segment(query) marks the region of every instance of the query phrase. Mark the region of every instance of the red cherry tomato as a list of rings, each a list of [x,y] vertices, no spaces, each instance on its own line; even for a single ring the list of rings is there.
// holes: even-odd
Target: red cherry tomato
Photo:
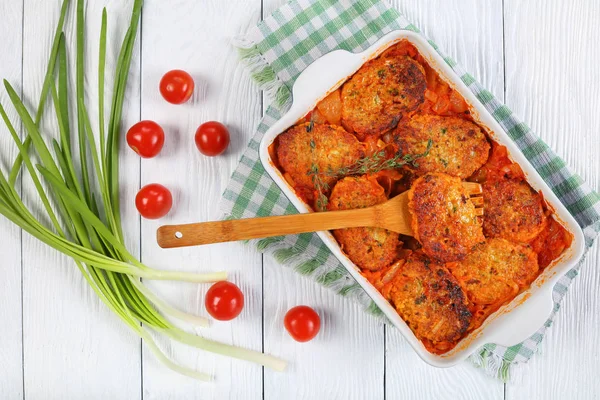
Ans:
[[[302,305],[291,308],[286,314],[284,318],[284,324],[286,329],[292,337],[295,340],[299,342],[306,342],[312,340],[318,333],[320,329],[320,316],[309,306]]]
[[[227,321],[236,318],[241,312],[244,306],[244,296],[239,287],[232,283],[227,281],[221,281],[212,285],[209,289],[205,297],[205,306],[209,314],[214,318],[221,321]]]
[[[154,183],[142,187],[136,196],[135,202],[138,211],[145,219],[158,219],[166,215],[170,210],[172,206],[172,196],[170,191],[162,185]]]
[[[230,142],[230,137],[229,132],[225,125],[215,121],[211,121],[201,124],[195,133],[195,141],[197,147],[201,153],[207,156],[216,156],[222,154],[227,148]]]
[[[174,104],[181,104],[187,102],[190,98],[194,90],[194,81],[190,74],[181,70],[171,70],[163,76],[160,82],[160,91],[164,99],[168,102]]]
[[[139,155],[144,158],[151,158],[157,155],[163,147],[164,141],[164,130],[154,121],[145,120],[137,123],[128,130],[126,137],[128,145]]]

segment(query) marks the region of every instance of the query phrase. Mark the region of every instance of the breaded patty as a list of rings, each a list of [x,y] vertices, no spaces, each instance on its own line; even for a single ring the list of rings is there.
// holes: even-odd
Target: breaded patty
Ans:
[[[402,244],[399,239],[399,234],[380,228],[361,228],[336,229],[333,233],[343,250],[353,262],[362,269],[376,271],[391,264],[396,258],[398,250]],[[362,177],[347,177],[337,182],[331,194],[328,205],[330,211],[370,207],[387,201],[384,190],[374,177],[360,176]]]
[[[369,135],[377,135],[394,128],[404,113],[415,110],[424,100],[424,95],[426,88],[426,80],[423,67],[416,61],[407,56],[395,56],[393,57],[381,57],[368,62],[346,82],[342,88],[342,123],[348,130],[353,131],[362,139]]]
[[[529,284],[535,277],[538,270],[537,254],[527,245],[514,244],[504,239],[494,238],[479,246],[462,261],[448,264],[449,269],[466,291],[469,298],[473,303],[485,305],[506,301],[516,295],[521,288]]]
[[[409,210],[412,216],[412,227],[415,238],[421,243],[426,254],[442,262],[449,262],[463,259],[478,244],[485,240],[480,223],[475,214],[475,207],[471,201],[459,178],[440,173],[423,175],[414,182],[409,193]]]
[[[490,148],[490,144],[481,128],[472,122],[455,117],[447,117],[425,114],[414,115],[410,120],[404,121],[397,127],[394,133],[396,141],[402,153],[415,155],[424,153],[427,148],[428,140],[433,141],[428,156],[418,159],[416,167],[411,168],[418,175],[434,172],[441,172],[462,178],[468,178],[488,160]]]
[[[290,128],[278,137],[277,158],[284,171],[290,175],[294,182],[294,186],[314,189],[313,176],[309,174],[316,167],[321,174],[321,179],[326,185],[331,185],[335,182],[335,178],[326,174],[327,172],[351,165],[364,156],[364,147],[353,135],[345,131],[342,127],[323,124],[313,124],[311,130],[309,122]]]
[[[526,181],[500,177],[488,181],[483,184],[484,210],[485,210],[483,227],[486,237],[498,237],[519,242],[528,242],[535,238],[543,229],[546,222],[541,195],[535,192]]]
[[[458,340],[468,328],[472,317],[468,307],[467,297],[456,280],[443,265],[429,258],[423,254],[419,252],[410,255],[392,282],[392,287],[390,291],[390,299],[399,314],[419,339],[427,339],[433,342],[450,342]]]

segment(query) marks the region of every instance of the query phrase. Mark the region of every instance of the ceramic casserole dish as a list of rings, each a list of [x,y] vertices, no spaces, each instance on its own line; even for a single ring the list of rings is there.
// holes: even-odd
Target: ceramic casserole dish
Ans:
[[[301,214],[311,212],[310,207],[298,196],[271,159],[269,148],[278,136],[307,115],[320,100],[339,87],[366,62],[376,57],[386,49],[402,40],[407,40],[440,76],[455,90],[462,95],[469,106],[473,121],[486,128],[490,138],[507,148],[510,159],[521,166],[528,182],[535,190],[542,192],[546,203],[555,218],[573,237],[570,246],[541,273],[529,288],[488,317],[481,326],[469,333],[450,351],[439,355],[429,352],[391,305],[371,283],[361,274],[359,269],[344,253],[330,232],[317,232],[322,240],[385,314],[388,319],[397,327],[420,357],[429,364],[439,367],[450,367],[465,359],[487,343],[494,343],[504,346],[511,346],[528,338],[540,328],[549,316],[553,308],[552,291],[555,283],[579,262],[584,250],[584,239],[582,231],[574,219],[501,127],[467,87],[426,40],[411,31],[392,31],[360,54],[339,50],[328,53],[306,68],[297,79],[293,88],[293,102],[289,111],[266,132],[259,149],[261,162],[268,173]]]

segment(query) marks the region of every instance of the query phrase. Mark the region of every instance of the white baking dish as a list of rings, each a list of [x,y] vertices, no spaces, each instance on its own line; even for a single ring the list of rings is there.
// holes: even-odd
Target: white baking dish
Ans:
[[[494,140],[507,147],[511,159],[521,166],[529,182],[535,189],[543,192],[544,197],[560,223],[574,236],[571,246],[540,275],[528,290],[518,296],[487,319],[482,326],[468,335],[452,350],[442,355],[429,353],[389,303],[360,273],[358,267],[347,258],[329,231],[318,232],[318,235],[391,321],[401,332],[421,358],[429,364],[439,367],[450,367],[465,359],[486,343],[495,343],[505,346],[511,346],[528,338],[540,328],[550,314],[553,307],[552,292],[555,283],[579,261],[584,252],[584,236],[577,223],[504,131],[468,88],[428,43],[418,35],[409,31],[394,31],[384,36],[367,50],[356,54],[340,50],[334,51],[325,55],[306,68],[297,79],[293,88],[293,103],[289,111],[267,131],[260,145],[260,159],[267,172],[301,213],[309,212],[307,205],[298,197],[271,160],[268,149],[276,137],[311,111],[322,98],[338,87],[367,61],[375,57],[391,45],[403,39],[410,41],[442,78],[461,94],[470,106],[475,121],[488,129]]]

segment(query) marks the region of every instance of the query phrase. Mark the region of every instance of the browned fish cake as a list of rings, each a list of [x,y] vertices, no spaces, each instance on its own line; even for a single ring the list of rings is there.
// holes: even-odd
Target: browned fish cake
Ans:
[[[432,146],[427,156],[417,160],[417,165],[410,168],[418,175],[435,172],[442,172],[452,176],[456,176],[464,179],[470,176],[478,169],[485,164],[489,157],[490,145],[480,127],[472,122],[456,117],[447,117],[425,114],[419,114],[400,124],[394,132],[395,138],[400,150],[404,154],[423,154],[427,148],[428,141],[432,140]]]
[[[469,310],[467,297],[456,280],[443,265],[429,258],[421,252],[417,252],[410,255],[393,280],[390,292],[390,300],[399,314],[412,330],[418,338],[430,340],[434,345],[439,342],[453,342],[459,339],[468,329],[472,316]]]
[[[424,253],[442,262],[449,262],[463,259],[478,244],[485,240],[481,226],[475,214],[475,208],[463,186],[459,178],[440,173],[424,175],[414,182],[409,193],[409,210],[412,216],[412,227],[415,238],[422,244]]]
[[[378,270],[391,264],[397,256],[397,252],[401,245],[398,234],[381,228],[353,228],[334,230],[333,233],[343,250],[354,263],[361,268],[372,271]],[[387,201],[384,191],[375,178],[364,176],[359,177],[347,177],[337,182],[331,194],[328,205],[330,211],[370,207]]]
[[[488,181],[483,184],[484,210],[485,210],[483,228],[486,237],[498,237],[518,242],[528,242],[534,239],[545,227],[546,219],[543,208],[543,201],[541,195],[533,190],[526,181],[499,177]]]
[[[424,95],[426,88],[426,80],[423,67],[416,61],[407,56],[395,56],[391,57],[381,57],[368,62],[355,73],[342,87],[342,123],[347,129],[356,133],[359,138],[363,139],[368,135],[377,135],[394,128],[404,113],[415,110],[424,100]]]
[[[327,185],[331,185],[335,182],[335,178],[326,174],[327,171],[334,170],[351,165],[364,156],[364,148],[354,135],[345,131],[342,127],[322,124],[313,124],[311,130],[309,122],[290,128],[278,137],[277,158],[283,170],[289,174],[293,181],[295,187],[315,189],[311,172],[315,166],[321,174],[321,180]]]
[[[504,239],[494,238],[488,239],[486,243],[479,246],[462,261],[447,264],[448,268],[461,284],[465,290],[471,302],[478,304],[486,305],[503,302],[515,296],[521,288],[529,284],[535,277],[538,270],[537,254],[527,245],[514,244]]]

